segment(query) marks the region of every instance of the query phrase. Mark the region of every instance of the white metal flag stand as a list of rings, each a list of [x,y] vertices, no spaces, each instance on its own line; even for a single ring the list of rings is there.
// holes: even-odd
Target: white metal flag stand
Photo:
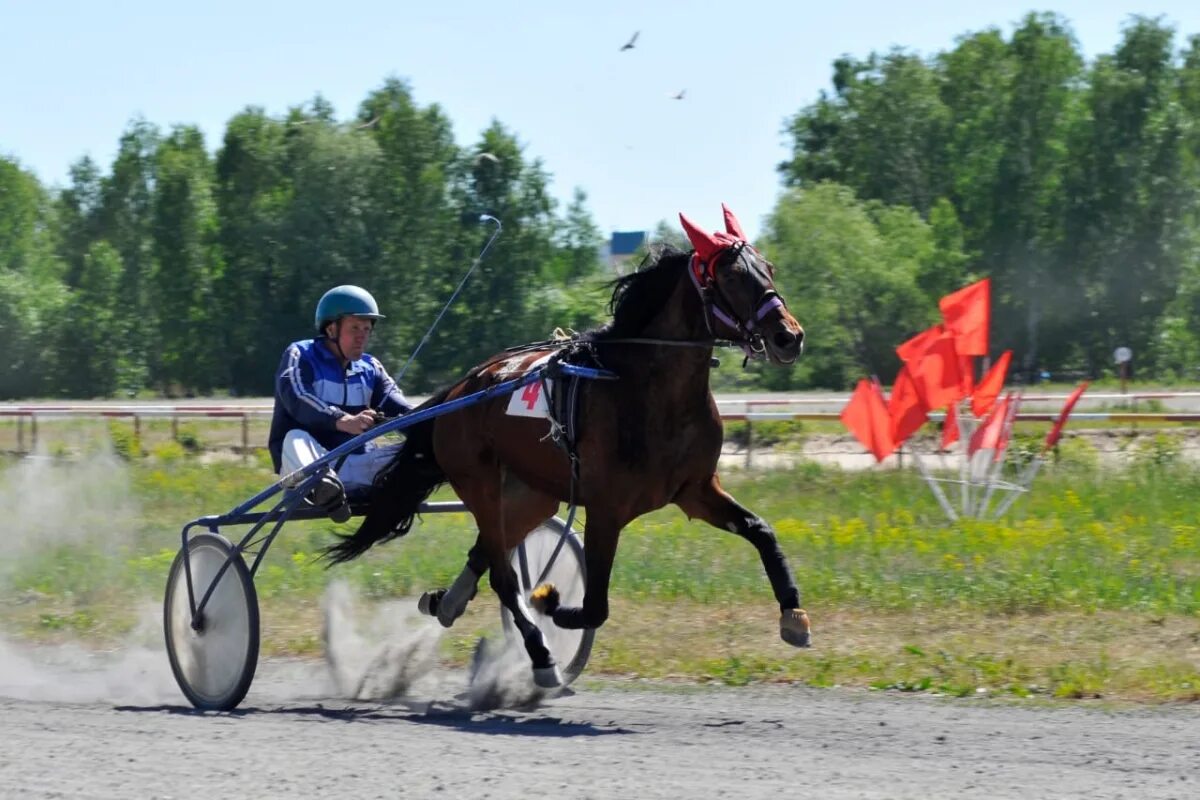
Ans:
[[[987,418],[977,421],[970,411],[970,399],[960,401],[956,415],[960,435],[950,455],[958,457],[958,478],[939,477],[933,474],[921,455],[914,453],[913,460],[922,478],[930,488],[939,505],[951,522],[961,518],[996,519],[1003,515],[1022,494],[1027,493],[1040,467],[1044,454],[1040,454],[1012,480],[1004,479],[1013,424],[1023,396],[1011,394],[1001,411],[1004,419],[994,422],[1001,427],[994,441],[978,440],[979,427],[991,421]],[[959,508],[954,507],[942,485],[959,486]],[[992,499],[999,494],[1003,495],[995,509],[991,510]]]

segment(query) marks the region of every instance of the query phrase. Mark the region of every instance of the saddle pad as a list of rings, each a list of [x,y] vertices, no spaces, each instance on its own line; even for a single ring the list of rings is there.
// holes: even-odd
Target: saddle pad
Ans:
[[[506,409],[507,415],[537,418],[546,418],[550,417],[547,402],[541,381],[536,381],[512,393]],[[547,354],[526,365],[520,365],[521,358],[513,359],[517,364],[504,364],[498,373],[508,378],[526,374],[548,362],[552,354]],[[547,380],[548,388],[553,392],[553,381]]]

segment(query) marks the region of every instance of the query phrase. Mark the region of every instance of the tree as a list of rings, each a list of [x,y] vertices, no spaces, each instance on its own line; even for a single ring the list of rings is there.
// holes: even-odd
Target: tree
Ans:
[[[295,188],[288,162],[287,125],[270,117],[260,108],[249,108],[230,119],[215,164],[215,197],[220,224],[219,237],[225,267],[214,288],[222,318],[220,337],[227,360],[229,388],[236,394],[270,394],[273,390],[273,372],[285,344],[309,329],[304,325],[303,306],[317,286],[305,286],[289,261],[285,219],[294,201]],[[293,287],[303,287],[303,296],[292,296]],[[246,313],[248,303],[256,306],[255,313]]]
[[[587,194],[577,187],[562,220],[557,222],[553,254],[545,264],[539,285],[532,288],[528,304],[533,336],[547,336],[557,327],[579,331],[598,326],[606,317],[606,305],[609,294],[605,282],[609,277],[600,255],[603,239],[586,206]]]
[[[848,187],[826,182],[809,188],[789,191],[782,196],[769,217],[763,249],[777,267],[776,284],[809,334],[805,355],[793,372],[778,371],[793,377],[778,389],[802,386],[847,387],[866,373],[890,381],[900,366],[893,347],[937,319],[936,297],[925,295],[918,283],[920,275],[936,273],[930,263],[954,255],[941,253],[930,228],[912,209],[858,201]]]
[[[122,392],[133,393],[145,387],[149,378],[150,338],[138,334],[147,323],[156,318],[149,300],[149,282],[153,268],[152,212],[156,167],[155,156],[161,137],[157,128],[144,120],[133,121],[122,135],[110,175],[101,179],[96,234],[111,245],[122,268],[112,299],[116,340],[124,343],[119,349],[121,356],[115,367],[118,387]]]
[[[1083,65],[1068,27],[1057,16],[1029,14],[1013,35],[1009,47],[1009,75],[1000,110],[1002,125],[998,133],[1001,146],[991,179],[983,184],[991,195],[989,219],[980,221],[980,235],[973,240],[981,255],[975,269],[990,275],[1002,289],[993,318],[995,349],[1013,348],[1022,354],[1023,367],[1031,371],[1038,365],[1041,340],[1039,333],[1046,317],[1053,317],[1074,279],[1070,268],[1056,257],[1063,237],[1062,222],[1067,201],[1062,189],[1062,176],[1066,166],[1068,132],[1078,116],[1075,88]]]
[[[540,160],[526,163],[516,137],[495,120],[483,133],[473,152],[490,154],[492,158],[471,160],[468,181],[455,192],[464,219],[482,211],[501,219],[504,232],[464,288],[460,300],[446,315],[437,342],[428,354],[425,370],[434,365],[454,375],[507,347],[544,338],[551,332],[536,330],[528,304],[546,265],[554,256],[554,202],[547,191],[548,176]],[[477,252],[488,234],[474,225],[466,229],[465,253]],[[454,277],[463,270],[460,264],[449,276]]]
[[[801,186],[822,180],[835,180],[849,185],[859,197],[912,206],[925,215],[942,191],[945,170],[944,157],[948,119],[947,110],[939,95],[939,81],[936,72],[919,57],[896,49],[883,57],[872,54],[866,61],[856,62],[844,58],[835,63],[836,98],[823,97],[791,120],[789,127],[795,139],[794,158],[780,166],[786,185]]]
[[[0,398],[9,399],[34,396],[54,391],[52,381],[56,354],[51,335],[59,318],[64,299],[62,280],[63,266],[56,254],[56,221],[52,202],[35,177],[11,160],[0,157],[0,336],[6,344],[7,356],[0,364]]]
[[[165,391],[207,392],[226,382],[217,332],[219,322],[213,288],[222,271],[215,203],[211,192],[212,172],[201,132],[193,126],[177,126],[161,143],[155,155],[157,177],[153,200],[152,232],[155,266],[151,281],[150,300],[156,315],[139,334],[156,333],[158,348],[155,361],[151,365],[151,379]],[[242,313],[256,313],[257,308],[247,303]]]
[[[65,266],[64,280],[68,287],[77,286],[83,267],[83,261],[92,244],[99,236],[99,217],[101,190],[101,174],[95,163],[87,156],[72,164],[69,170],[71,185],[58,196],[57,205],[59,255]]]
[[[60,367],[56,391],[72,397],[108,397],[116,392],[120,384],[120,364],[124,355],[123,321],[120,317],[119,289],[123,268],[119,254],[108,242],[101,241],[92,245],[84,259],[78,283],[70,292],[61,319],[56,327]]]
[[[1179,83],[1172,63],[1173,31],[1159,21],[1137,16],[1127,25],[1115,54],[1098,57],[1091,70],[1084,102],[1088,112],[1072,130],[1066,188],[1071,198],[1063,244],[1064,258],[1072,258],[1081,276],[1082,290],[1077,296],[1084,323],[1078,327],[1078,339],[1090,371],[1097,373],[1108,361],[1115,346],[1129,346],[1137,353],[1153,353],[1152,338],[1157,322],[1175,295],[1186,256],[1195,251],[1189,244],[1196,206],[1196,189],[1186,150],[1184,107],[1176,100]]]
[[[382,216],[376,232],[380,257],[364,279],[385,311],[394,310],[372,339],[373,350],[389,364],[407,360],[481,246],[478,216],[484,209],[467,201],[472,160],[455,144],[451,123],[438,106],[419,107],[406,83],[393,78],[368,95],[359,108],[357,126],[379,147],[381,163],[374,180],[374,195]],[[427,390],[446,380],[459,362],[462,341],[441,346],[441,335],[429,345],[435,353],[425,352],[408,373],[404,385],[413,390]]]

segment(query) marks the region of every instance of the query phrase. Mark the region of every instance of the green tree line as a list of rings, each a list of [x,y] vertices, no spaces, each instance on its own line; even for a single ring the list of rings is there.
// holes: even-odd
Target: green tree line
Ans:
[[[406,84],[390,79],[363,101],[354,119],[342,122],[320,96],[279,118],[249,107],[231,119],[213,156],[197,127],[183,125],[165,132],[141,119],[128,126],[109,171],[85,157],[72,165],[67,187],[50,192],[14,160],[0,157],[0,332],[10,344],[10,357],[0,364],[0,397],[58,396],[101,397],[145,392],[271,394],[275,367],[286,343],[313,333],[313,310],[322,292],[339,282],[368,286],[387,316],[372,341],[372,351],[398,371],[495,228],[478,223],[481,212],[501,218],[505,229],[409,372],[404,383],[412,391],[429,390],[508,345],[549,337],[555,326],[583,328],[600,323],[605,313],[604,281],[613,276],[599,256],[603,239],[588,213],[585,194],[579,190],[560,216],[548,191],[549,175],[542,162],[527,159],[514,133],[494,121],[471,147],[455,144],[450,121],[438,106],[419,107]]]
[[[0,332],[9,344],[9,358],[0,363],[0,397],[122,395],[136,392],[269,394],[281,347],[311,330],[313,306],[323,289],[344,281],[367,286],[388,315],[371,347],[395,371],[410,353],[490,234],[476,219],[483,212],[502,218],[505,230],[404,379],[406,389],[427,392],[504,347],[547,337],[555,327],[583,329],[604,320],[609,271],[598,255],[602,240],[581,189],[564,210],[550,197],[547,165],[526,157],[515,133],[496,121],[471,145],[459,145],[441,108],[418,105],[404,82],[388,79],[345,121],[320,97],[276,117],[251,106],[231,119],[214,151],[194,126],[163,130],[142,119],[130,124],[108,169],[85,157],[72,165],[67,186],[51,191],[13,158],[0,157]],[[1195,379],[1200,350],[1200,36],[1181,43],[1162,20],[1132,16],[1113,52],[1086,61],[1066,19],[1032,13],[1008,32],[993,28],[963,35],[946,50],[926,57],[900,49],[834,61],[831,88],[785,122],[793,153],[777,170],[783,186],[759,245],[777,265],[777,282],[808,333],[806,356],[790,371],[751,366],[738,385],[775,389],[846,388],[865,373],[890,381],[899,366],[893,346],[938,319],[937,297],[987,274],[993,278],[992,353],[1012,347],[1020,372],[1105,374],[1116,346],[1132,347],[1139,376]],[[661,223],[651,238],[681,242],[675,225]]]
[[[1200,35],[1178,47],[1173,29],[1158,19],[1131,17],[1114,51],[1086,63],[1065,19],[1049,13],[1027,15],[1007,37],[996,28],[961,36],[953,48],[925,58],[902,50],[834,62],[831,89],[788,121],[793,156],[778,169],[788,190],[772,217],[769,235],[773,257],[788,264],[787,274],[815,333],[812,377],[819,384],[847,386],[857,372],[894,376],[898,363],[890,347],[938,316],[928,298],[987,274],[993,278],[992,354],[1010,348],[1021,371],[1077,372],[1097,377],[1111,369],[1114,348],[1132,347],[1139,376],[1195,379],[1200,363]],[[921,218],[906,221],[901,208]]]

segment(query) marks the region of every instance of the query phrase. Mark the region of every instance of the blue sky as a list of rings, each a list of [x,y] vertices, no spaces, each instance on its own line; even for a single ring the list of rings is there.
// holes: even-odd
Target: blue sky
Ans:
[[[1028,10],[1054,10],[1068,18],[1087,58],[1112,50],[1131,12],[1162,16],[1177,28],[1177,43],[1200,31],[1200,1],[1064,0],[1047,7],[1003,0],[981,3],[936,1],[831,3],[794,0],[690,3],[637,0],[593,3],[366,0],[359,2],[209,2],[188,4],[141,0],[110,3],[0,0],[0,153],[15,158],[49,184],[64,184],[70,163],[88,153],[108,171],[120,134],[135,115],[163,127],[182,122],[200,125],[214,151],[229,117],[251,104],[277,115],[322,93],[343,119],[353,115],[360,101],[389,75],[406,79],[420,104],[438,103],[453,121],[459,144],[471,145],[493,118],[502,121],[554,176],[553,191],[564,202],[577,186],[587,191],[594,218],[603,231],[646,229],[681,212],[716,228],[722,200],[730,204],[753,237],[781,190],[774,166],[790,154],[782,129],[786,119],[828,89],[831,61],[843,53],[860,57],[897,46],[926,55],[951,47],[960,34],[995,25],[1007,33]],[[641,32],[634,50],[618,52],[635,31]]]

